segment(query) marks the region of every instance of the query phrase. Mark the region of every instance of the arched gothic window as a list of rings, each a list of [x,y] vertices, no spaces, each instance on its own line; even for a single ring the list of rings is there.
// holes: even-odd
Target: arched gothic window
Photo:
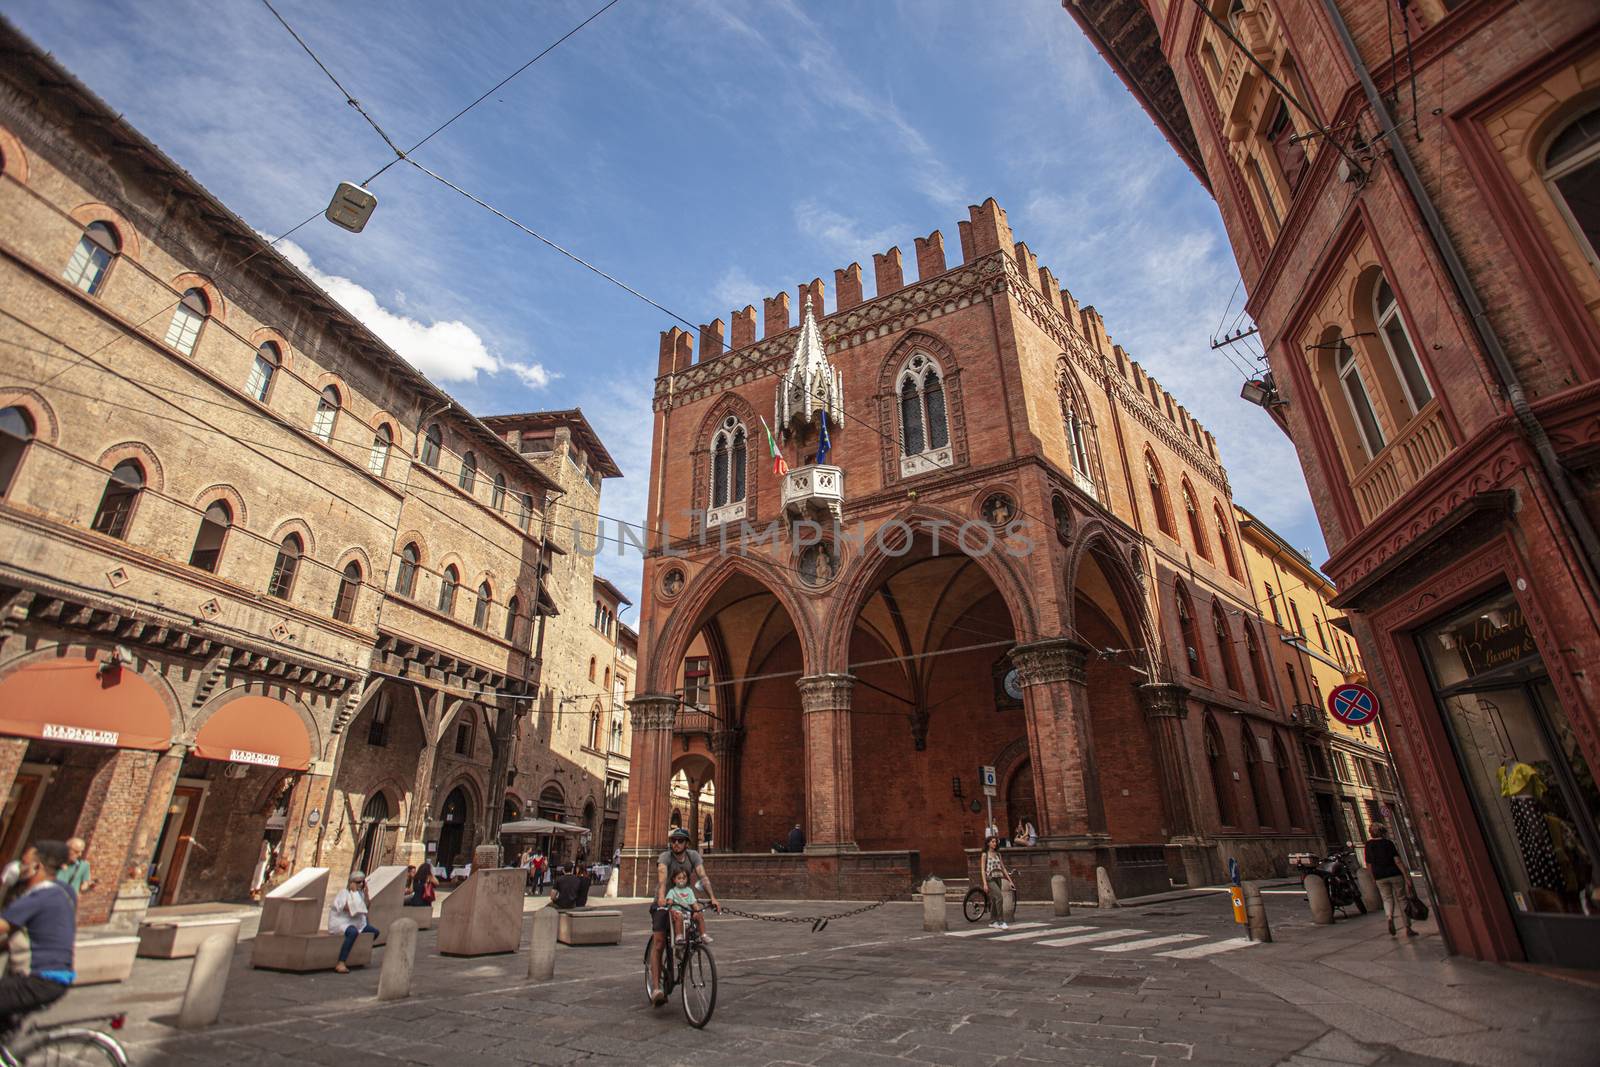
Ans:
[[[276,343],[267,340],[260,345],[253,360],[252,367],[245,388],[246,394],[256,401],[265,404],[274,377],[282,361],[281,351]]]
[[[98,293],[109,265],[120,250],[121,241],[115,229],[105,221],[94,221],[87,226],[62,274],[68,282],[87,294],[94,295]]]
[[[209,299],[201,288],[190,288],[182,296],[176,307],[165,338],[165,343],[186,355],[192,354],[202,325],[210,313]]]
[[[438,424],[434,423],[428,427],[424,436],[420,456],[422,463],[429,468],[437,470],[440,462],[442,450],[442,432]]]
[[[1268,792],[1258,739],[1247,721],[1241,724],[1241,740],[1245,757],[1249,795],[1257,824],[1263,829],[1270,829],[1273,824],[1270,814],[1270,796]]]
[[[591,710],[588,746],[592,749],[599,749],[601,745],[601,705],[597,699]]]
[[[492,589],[486,580],[477,588],[477,597],[474,609],[473,625],[479,629],[487,629],[492,601]]]
[[[463,454],[458,479],[458,485],[461,489],[470,494],[474,492],[478,468],[478,462],[474,452],[469,450]]]
[[[896,394],[898,399],[903,476],[950,465],[954,462],[949,447],[949,437],[943,374],[937,362],[921,351],[912,354],[896,379]]]
[[[504,474],[498,473],[494,477],[491,495],[491,507],[498,513],[503,513],[507,488],[507,482]]]
[[[742,502],[746,499],[747,479],[747,437],[745,429],[736,416],[730,414],[723,419],[713,436],[711,444],[711,506],[713,513]],[[737,518],[744,513],[736,508],[731,512],[708,518],[708,525],[729,518]]]
[[[1243,624],[1247,654],[1258,699],[1264,703],[1271,703],[1272,699],[1269,687],[1265,663],[1254,626],[1247,619]]]
[[[1600,269],[1600,108],[1595,108],[1573,120],[1554,137],[1545,152],[1543,162],[1543,176],[1555,200],[1591,266]]]
[[[460,578],[458,569],[453,565],[449,565],[444,570],[441,576],[441,587],[436,607],[441,614],[454,615],[455,604],[457,592],[460,586]]]
[[[387,424],[381,424],[375,432],[369,456],[369,470],[375,477],[382,477],[385,473],[387,461],[393,444],[393,433]]]
[[[1294,788],[1292,772],[1288,752],[1279,731],[1273,730],[1272,741],[1277,774],[1281,791],[1286,807],[1286,815],[1290,826],[1302,826],[1306,825],[1304,804],[1300,793]]]
[[[517,496],[519,504],[518,527],[525,532],[529,531],[533,510],[533,499],[530,493],[519,493]]]
[[[521,610],[521,602],[518,596],[513,595],[508,603],[506,619],[503,635],[505,640],[514,642],[516,638],[517,627]]]
[[[33,418],[27,410],[19,406],[13,406],[0,410],[0,497],[7,496],[36,431]]]
[[[1211,557],[1208,541],[1205,535],[1191,487],[1185,477],[1181,485],[1181,499],[1187,518],[1190,533],[1196,550],[1201,557],[1209,561]]]
[[[1219,544],[1219,549],[1229,575],[1236,579],[1240,578],[1239,567],[1234,555],[1229,523],[1220,504],[1215,501],[1213,507],[1214,518]]]
[[[1207,714],[1204,723],[1204,740],[1207,763],[1220,823],[1224,825],[1237,825],[1234,810],[1231,770],[1221,736],[1211,715]]]
[[[1204,658],[1191,603],[1186,588],[1180,581],[1173,585],[1176,612],[1179,624],[1185,664],[1189,673],[1203,680],[1207,677]]]
[[[396,580],[396,593],[409,599],[414,595],[416,578],[420,560],[420,551],[416,543],[407,543],[401,551],[399,567]]]
[[[203,515],[191,552],[190,565],[211,572],[216,572],[222,550],[233,521],[232,510],[225,501],[219,500],[209,505]]]
[[[134,460],[124,460],[113,468],[92,524],[93,530],[118,539],[125,539],[134,510],[146,484],[145,472],[141,464]]]
[[[1175,540],[1177,536],[1171,513],[1168,499],[1159,468],[1152,453],[1147,449],[1145,455],[1145,471],[1153,508],[1159,529]]]
[[[1058,385],[1072,472],[1079,487],[1093,495],[1095,484],[1092,472],[1088,444],[1089,435],[1078,399],[1068,384],[1067,375],[1064,370]]]
[[[1337,327],[1330,327],[1324,334],[1321,347],[1332,347],[1335,373],[1352,421],[1353,436],[1369,460],[1374,457],[1386,446],[1386,440],[1372,404],[1371,397],[1352,348]]]
[[[300,561],[304,551],[303,542],[298,534],[292,533],[284,538],[277,553],[267,592],[270,596],[287,601],[292,593]]]
[[[1410,413],[1414,415],[1433,398],[1432,391],[1418,357],[1394,293],[1386,279],[1379,275],[1373,294],[1373,312],[1378,334],[1398,374]]]
[[[1235,692],[1243,692],[1234,649],[1232,632],[1227,620],[1225,611],[1220,602],[1214,601],[1212,606],[1213,628],[1223,669],[1224,679],[1228,689]]]
[[[352,560],[342,570],[334,604],[333,615],[336,620],[348,623],[353,619],[357,598],[362,582],[362,569],[359,562]]]
[[[331,441],[342,401],[338,389],[331,384],[321,389],[310,432],[326,444]]]

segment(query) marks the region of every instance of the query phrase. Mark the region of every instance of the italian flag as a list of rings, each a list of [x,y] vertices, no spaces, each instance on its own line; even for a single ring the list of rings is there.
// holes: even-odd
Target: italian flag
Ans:
[[[766,423],[763,415],[761,421],[766,434],[769,450],[773,463],[773,474],[779,476],[787,474],[789,469],[779,450],[774,436],[770,428]]]

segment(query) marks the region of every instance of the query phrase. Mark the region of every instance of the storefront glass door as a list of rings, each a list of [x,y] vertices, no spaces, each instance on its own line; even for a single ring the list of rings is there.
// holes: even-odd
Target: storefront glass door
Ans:
[[[1600,967],[1600,909],[1597,905],[1596,858],[1600,856],[1600,792],[1588,759],[1580,749],[1513,596],[1507,591],[1422,634],[1420,642],[1459,764],[1528,958],[1568,966]]]

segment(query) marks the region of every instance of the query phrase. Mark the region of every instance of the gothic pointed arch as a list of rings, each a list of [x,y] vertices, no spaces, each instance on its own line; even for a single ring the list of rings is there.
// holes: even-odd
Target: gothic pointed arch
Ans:
[[[1097,499],[1101,498],[1099,486],[1104,484],[1102,462],[1092,407],[1069,358],[1064,354],[1057,360],[1057,394],[1061,409],[1062,426],[1067,450],[1068,473],[1078,487]]]
[[[1142,586],[1131,562],[1136,546],[1125,543],[1114,535],[1112,527],[1101,519],[1091,518],[1079,531],[1072,546],[1065,569],[1065,587],[1069,592],[1079,589],[1086,558],[1091,557],[1105,579],[1130,630],[1130,637],[1142,650],[1145,668],[1153,679],[1163,658],[1162,649]],[[1067,601],[1069,634],[1076,625],[1076,598],[1070,596]]]
[[[933,470],[959,469],[969,464],[960,362],[951,346],[932,332],[915,329],[907,332],[880,363],[877,394],[883,481],[887,485]],[[930,362],[930,368],[918,368],[916,394],[919,412],[925,415],[928,409],[929,369],[936,369],[940,402],[944,415],[944,431],[947,441],[948,461],[931,465],[902,462],[911,458],[904,455],[901,386],[914,358],[920,353]]]

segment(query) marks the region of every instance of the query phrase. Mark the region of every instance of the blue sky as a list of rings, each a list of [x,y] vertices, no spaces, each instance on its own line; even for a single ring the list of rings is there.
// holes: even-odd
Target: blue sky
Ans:
[[[1233,294],[1230,322],[1244,297],[1214,204],[1055,0],[880,0],[869,5],[828,0],[624,0],[420,150],[416,159],[698,323],[778,292],[851,263],[898,244],[913,263],[912,238],[938,228],[958,260],[957,219],[991,194],[1006,208],[1014,231],[1081,301],[1101,308],[1112,334],[1216,434],[1238,500],[1321,563],[1326,554],[1291,445],[1262,412],[1237,397],[1242,376],[1207,345]],[[674,322],[404,165],[374,181],[378,213],[359,237],[317,220],[292,236],[291,259],[475,413],[582,406],[627,475],[605,484],[602,510],[625,519],[643,518],[649,460],[650,402],[659,332]],[[257,0],[169,0],[160,4],[10,0],[8,16],[257,229],[276,236],[325,205],[338,181],[365,179],[391,153]],[[389,134],[407,146],[593,12],[602,1],[518,3],[274,3]],[[637,592],[639,559],[606,557],[600,568],[627,591]]]

